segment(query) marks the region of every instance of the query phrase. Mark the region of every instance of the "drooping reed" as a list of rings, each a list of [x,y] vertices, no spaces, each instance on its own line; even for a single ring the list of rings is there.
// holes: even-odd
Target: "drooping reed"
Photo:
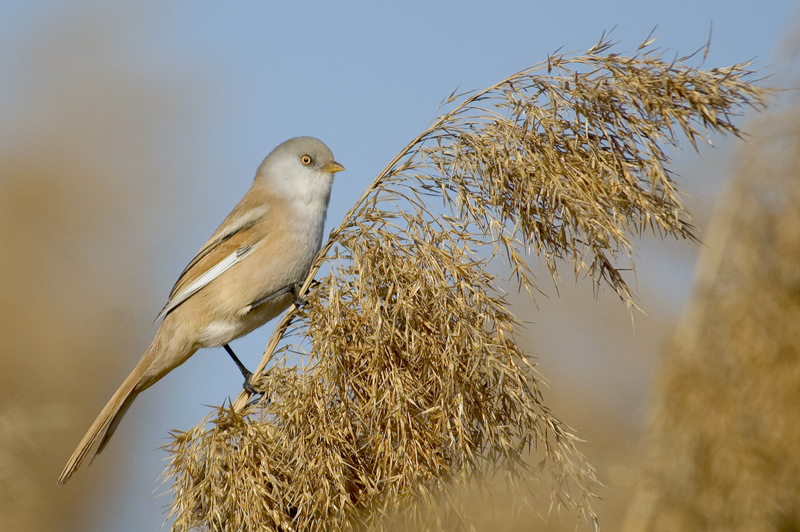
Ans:
[[[692,228],[669,170],[665,148],[687,138],[693,146],[710,131],[740,134],[733,122],[747,106],[761,107],[767,92],[754,84],[747,64],[708,70],[689,67],[686,58],[666,60],[646,42],[632,58],[615,54],[605,40],[583,55],[559,54],[481,91],[448,97],[443,104],[443,114],[398,154],[371,184],[324,246],[307,282],[306,305],[289,311],[278,325],[257,372],[264,399],[250,406],[244,393],[233,405],[220,407],[192,430],[173,434],[167,475],[174,481],[173,530],[331,530],[386,529],[410,522],[415,530],[469,527],[460,520],[452,489],[499,475],[526,484],[544,476],[556,479],[557,490],[543,494],[591,519],[589,500],[595,475],[576,447],[577,437],[543,405],[538,372],[513,340],[518,325],[496,285],[494,258],[504,259],[522,288],[535,295],[538,283],[527,263],[531,254],[543,262],[556,280],[559,264],[611,288],[631,307],[636,302],[623,272],[631,267],[632,236],[645,230],[692,240]]]

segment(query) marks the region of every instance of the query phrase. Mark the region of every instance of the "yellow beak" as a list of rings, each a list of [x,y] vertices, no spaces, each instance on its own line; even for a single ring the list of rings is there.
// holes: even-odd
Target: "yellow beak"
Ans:
[[[345,170],[345,167],[335,161],[330,161],[322,165],[321,170],[325,172],[332,173],[340,172]]]

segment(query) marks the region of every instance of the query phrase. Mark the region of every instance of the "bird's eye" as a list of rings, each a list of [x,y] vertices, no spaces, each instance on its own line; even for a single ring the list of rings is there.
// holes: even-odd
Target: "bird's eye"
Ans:
[[[307,166],[311,164],[312,162],[312,158],[308,155],[302,155],[300,159],[300,161],[303,165]]]

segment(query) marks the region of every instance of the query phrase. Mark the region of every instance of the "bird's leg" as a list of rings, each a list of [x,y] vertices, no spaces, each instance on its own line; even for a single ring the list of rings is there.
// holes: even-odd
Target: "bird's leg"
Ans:
[[[227,343],[223,347],[230,356],[239,369],[245,380],[243,384],[243,388],[250,393],[256,395],[262,394],[256,390],[251,381],[253,374],[244,365],[235,354]]]
[[[303,306],[307,303],[300,295],[300,291],[304,282],[298,282],[283,287],[260,299],[250,304],[247,308],[249,312],[261,305],[272,301],[288,293],[292,294],[294,304],[299,307]],[[319,285],[319,281],[314,280],[309,288],[312,288]]]
[[[290,293],[294,294],[295,290],[294,285],[288,285],[250,304],[248,308],[250,312],[257,307],[261,305],[269,302],[285,294]]]

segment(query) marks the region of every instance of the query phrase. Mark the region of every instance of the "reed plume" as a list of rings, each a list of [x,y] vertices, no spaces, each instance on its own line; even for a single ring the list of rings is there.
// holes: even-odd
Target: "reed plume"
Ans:
[[[632,308],[636,298],[624,276],[632,266],[633,237],[646,230],[690,240],[696,238],[663,149],[685,139],[694,147],[712,131],[741,135],[733,121],[748,107],[761,107],[768,91],[755,85],[748,64],[705,70],[687,66],[688,57],[665,60],[649,40],[631,58],[611,52],[612,43],[604,39],[585,54],[557,54],[482,91],[451,95],[443,101],[442,114],[387,165],[330,235],[306,282],[305,306],[291,309],[278,324],[256,373],[265,397],[254,405],[244,392],[233,404],[217,408],[193,429],[172,434],[167,476],[173,478],[173,530],[387,530],[404,526],[420,529],[470,528],[460,517],[455,489],[497,477],[531,487],[535,479],[556,479],[552,505],[564,505],[593,521],[590,499],[596,476],[577,448],[578,438],[547,409],[541,395],[542,378],[514,340],[520,325],[498,287],[496,260],[503,259],[521,288],[534,296],[541,287],[527,262],[538,257],[557,283],[559,266],[570,265],[575,276],[588,275],[598,287],[610,287]]]

